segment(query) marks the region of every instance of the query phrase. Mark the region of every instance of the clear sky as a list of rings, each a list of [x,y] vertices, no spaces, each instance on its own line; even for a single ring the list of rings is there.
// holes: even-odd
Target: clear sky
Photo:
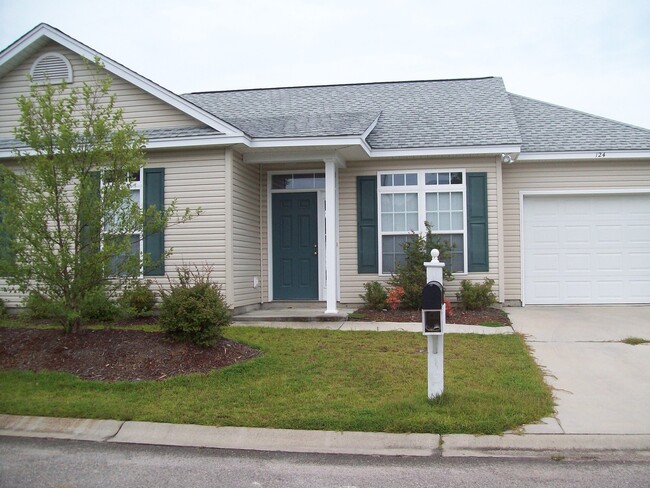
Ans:
[[[332,0],[326,1],[304,0],[111,0],[0,0],[0,45],[3,49],[40,22],[45,22],[176,93],[243,88],[493,76],[501,76],[510,92],[566,106],[650,129],[650,0],[457,0],[452,2],[437,0]]]

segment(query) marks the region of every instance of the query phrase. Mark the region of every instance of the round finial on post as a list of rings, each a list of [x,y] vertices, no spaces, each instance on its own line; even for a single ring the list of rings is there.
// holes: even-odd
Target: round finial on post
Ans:
[[[440,254],[440,251],[437,249],[432,249],[431,251],[431,255],[432,257],[431,262],[438,262],[438,258]]]

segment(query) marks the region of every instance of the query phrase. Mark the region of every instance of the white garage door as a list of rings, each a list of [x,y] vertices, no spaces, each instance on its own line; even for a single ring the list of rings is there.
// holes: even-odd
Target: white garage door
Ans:
[[[640,194],[619,194],[531,196],[523,196],[523,290],[524,304],[586,304],[609,303],[650,303],[650,193]]]

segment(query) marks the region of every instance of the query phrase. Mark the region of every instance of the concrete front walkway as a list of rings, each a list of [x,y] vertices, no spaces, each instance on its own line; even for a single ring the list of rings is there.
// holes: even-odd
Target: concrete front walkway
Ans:
[[[545,373],[547,382],[553,387],[557,405],[556,419],[546,419],[545,424],[525,427],[526,433],[538,432],[578,434],[650,434],[650,344],[633,346],[619,342],[628,337],[638,337],[650,340],[650,306],[631,306],[528,306],[521,308],[506,308],[516,332],[524,334],[536,360]]]

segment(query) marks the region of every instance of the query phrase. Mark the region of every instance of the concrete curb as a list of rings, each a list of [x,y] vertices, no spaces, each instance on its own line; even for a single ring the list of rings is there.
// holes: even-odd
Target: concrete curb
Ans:
[[[650,459],[650,435],[568,434],[505,434],[501,436],[477,436],[461,434],[440,435],[436,434],[402,434],[318,431],[185,425],[147,422],[59,418],[0,415],[0,436],[36,437],[118,443],[285,452],[303,453],[396,456],[488,457],[537,457],[550,458],[560,453],[564,456],[585,455],[600,457],[614,453],[634,454],[643,459]]]
[[[575,453],[589,453],[596,454],[615,451],[635,451],[650,456],[650,435],[641,434],[637,435],[583,434],[529,434],[525,435],[507,434],[500,436],[476,436],[461,434],[443,435],[442,457],[549,457],[554,453],[570,454]]]
[[[218,427],[141,422],[125,422],[119,433],[108,441],[120,443],[189,446],[214,448],[330,454],[348,454],[406,456],[431,456],[439,449],[440,436],[432,434],[399,434],[294,430],[277,429]]]
[[[115,436],[124,422],[113,420],[79,419],[5,415],[1,414],[0,419],[0,435],[11,436],[51,438],[94,441],[103,442]]]

